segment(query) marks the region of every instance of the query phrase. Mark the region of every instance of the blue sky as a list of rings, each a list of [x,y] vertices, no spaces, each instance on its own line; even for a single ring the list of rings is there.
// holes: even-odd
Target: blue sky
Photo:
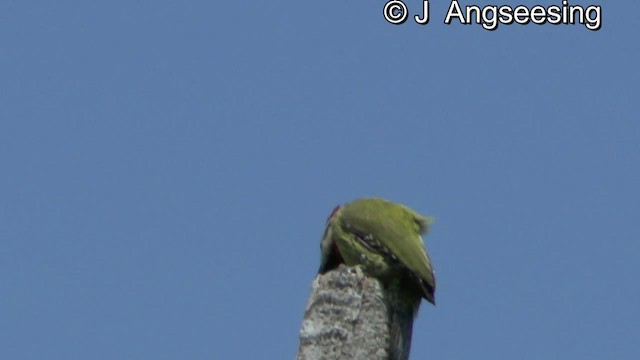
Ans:
[[[638,339],[640,171],[640,128],[637,107],[640,79],[637,4],[630,1],[602,2],[602,30],[593,33],[581,25],[509,25],[490,33],[477,25],[442,24],[449,1],[432,1],[430,25],[390,25],[382,17],[383,1],[175,2],[159,1],[96,2],[6,1],[0,3],[0,313],[0,358],[7,359],[293,359],[297,351],[299,326],[319,261],[319,243],[326,217],[335,205],[362,196],[380,196],[404,203],[437,220],[426,240],[438,276],[437,308],[424,302],[414,328],[412,359],[639,359]]]

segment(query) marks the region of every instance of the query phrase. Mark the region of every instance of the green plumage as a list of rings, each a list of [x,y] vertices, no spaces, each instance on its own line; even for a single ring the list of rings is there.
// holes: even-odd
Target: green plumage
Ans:
[[[410,348],[413,320],[417,313],[422,297],[435,305],[435,290],[436,282],[432,266],[421,236],[428,231],[432,218],[426,217],[403,205],[377,198],[362,198],[335,209],[328,219],[321,245],[322,254],[320,273],[325,273],[343,263],[348,266],[360,266],[367,275],[377,278],[386,289],[384,293],[389,315],[390,333],[390,358],[397,360],[408,359]]]
[[[341,263],[351,266],[361,265],[366,273],[379,279],[387,285],[400,275],[407,275],[415,280],[415,285],[419,287],[424,298],[434,304],[435,278],[431,263],[420,234],[427,232],[432,219],[421,215],[406,206],[377,198],[362,198],[336,209],[328,220],[321,247],[323,255],[319,272],[325,272]]]

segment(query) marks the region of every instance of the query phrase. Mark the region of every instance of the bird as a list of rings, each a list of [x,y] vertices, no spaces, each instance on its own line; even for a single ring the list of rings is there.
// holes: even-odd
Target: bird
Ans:
[[[427,233],[433,221],[432,217],[423,216],[405,205],[380,198],[371,197],[357,199],[343,205],[336,206],[328,217],[320,246],[322,254],[318,273],[323,274],[336,268],[341,264],[351,267],[359,266],[366,275],[379,280],[383,287],[386,307],[389,317],[390,343],[389,355],[392,360],[407,360],[410,352],[413,323],[423,298],[435,306],[436,277],[428,253],[421,235]]]

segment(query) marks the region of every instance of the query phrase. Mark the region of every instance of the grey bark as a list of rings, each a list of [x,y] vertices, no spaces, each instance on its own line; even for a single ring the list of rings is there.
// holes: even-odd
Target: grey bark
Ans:
[[[383,289],[376,279],[367,277],[359,267],[351,268],[342,266],[323,275],[318,275],[312,284],[312,293],[308,301],[300,334],[300,343],[297,360],[331,360],[335,359],[350,360],[389,360],[389,320],[385,303]]]

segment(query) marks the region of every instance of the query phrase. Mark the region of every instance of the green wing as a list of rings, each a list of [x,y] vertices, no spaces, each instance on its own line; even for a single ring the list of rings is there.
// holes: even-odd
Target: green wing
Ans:
[[[406,206],[377,198],[366,198],[357,200],[344,206],[342,210],[341,218],[348,231],[361,235],[369,235],[376,241],[388,249],[391,253],[397,257],[398,261],[408,268],[422,280],[427,286],[426,292],[432,294],[425,294],[426,297],[432,296],[435,288],[435,278],[429,258],[420,234],[427,232],[432,219],[421,215]]]

